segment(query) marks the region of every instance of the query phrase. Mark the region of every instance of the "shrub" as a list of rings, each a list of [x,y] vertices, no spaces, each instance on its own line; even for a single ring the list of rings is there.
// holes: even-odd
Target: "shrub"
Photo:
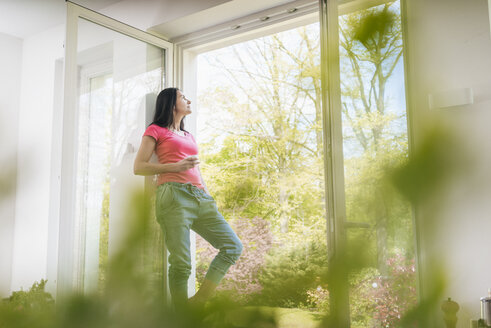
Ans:
[[[407,260],[402,254],[397,254],[387,260],[388,272],[388,276],[381,276],[375,268],[366,268],[350,279],[351,293],[350,292],[351,304],[351,316],[354,327],[365,327],[369,326],[386,327],[396,327],[403,316],[408,310],[416,305],[416,281],[414,260]]]
[[[47,327],[52,327],[55,320],[55,311],[54,300],[52,296],[44,290],[47,281],[42,279],[39,283],[35,282],[27,292],[22,290],[13,292],[11,296],[2,300],[0,304],[0,327]]]
[[[5,305],[13,309],[20,310],[28,309],[35,310],[43,310],[49,308],[54,304],[54,300],[51,294],[45,291],[45,286],[48,280],[42,280],[38,283],[39,282],[35,282],[27,292],[22,290],[13,292],[11,296],[3,301]]]
[[[307,291],[308,299],[308,303],[314,305],[316,310],[327,314],[329,313],[329,292],[326,285],[325,286],[320,285],[315,288],[311,289]]]
[[[277,247],[268,254],[265,265],[261,271],[259,277],[259,281],[263,288],[255,301],[264,305],[286,307],[307,307],[316,306],[311,299],[308,292],[319,285],[327,269],[327,248],[325,244],[314,239],[315,240],[306,240],[290,247]]]
[[[376,304],[374,318],[379,322],[380,326],[387,327],[396,327],[402,317],[411,307],[415,306],[417,301],[416,296],[416,282],[414,260],[409,261],[403,256],[398,254],[388,260],[389,275],[387,278],[379,277],[377,280],[378,287],[373,289],[372,295],[376,300]]]

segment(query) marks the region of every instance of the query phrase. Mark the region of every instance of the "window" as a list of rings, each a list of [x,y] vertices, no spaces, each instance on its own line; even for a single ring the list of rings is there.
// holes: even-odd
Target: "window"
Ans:
[[[68,11],[65,66],[65,95],[63,117],[63,136],[60,196],[60,241],[58,271],[58,293],[63,293],[74,289],[86,292],[95,292],[103,287],[107,257],[117,252],[126,233],[127,206],[130,195],[137,188],[144,189],[145,179],[132,174],[133,161],[143,132],[151,119],[156,95],[169,81],[171,74],[169,64],[172,60],[172,45],[163,40],[68,2]],[[144,248],[148,253],[143,254],[143,265],[148,265],[155,276],[155,282],[160,290],[164,271],[166,272],[165,254],[157,222],[153,222]]]
[[[322,123],[314,119],[323,94],[320,90],[321,65],[309,65],[293,58],[304,51],[320,62],[319,48],[308,48],[321,38],[312,36],[310,46],[294,34],[303,28],[273,34],[259,27],[252,38],[245,33],[234,43],[228,34],[221,45],[216,34],[211,45],[183,43],[184,75],[191,74],[183,83],[186,90],[197,89],[198,107],[197,127],[205,164],[203,170],[227,215],[232,221],[241,217],[258,218],[268,217],[271,231],[290,234],[299,222],[324,236],[329,233],[330,251],[339,251],[339,245],[346,245],[351,252],[363,242],[363,257],[359,257],[361,267],[352,271],[346,283],[346,302],[336,302],[339,313],[345,312],[344,322],[350,321],[353,326],[380,324],[392,327],[416,299],[415,236],[411,206],[383,183],[385,168],[403,161],[408,155],[408,137],[405,98],[401,12],[399,1],[389,2],[344,1],[330,3],[330,22],[338,22],[327,31],[329,42],[327,51],[331,55],[339,54],[339,61],[324,62],[326,68],[330,65],[328,97],[324,99],[327,110]],[[317,171],[314,156],[321,161],[326,154],[326,180],[323,171],[304,184],[303,193],[314,185],[316,192],[302,199],[297,192],[289,193],[304,182],[306,172]],[[330,218],[330,230],[312,224],[314,216],[306,209],[319,199],[325,199],[327,208],[322,215]],[[371,21],[386,21],[383,29],[364,39],[356,34],[371,28],[359,29],[360,25]],[[309,291],[310,299],[321,300],[326,287],[321,284]],[[281,171],[281,151],[289,152],[290,157],[282,158],[288,170]],[[295,161],[310,152],[312,161]],[[399,296],[402,302],[386,302],[392,296]],[[296,24],[307,30],[316,24]],[[386,300],[376,304],[367,300],[377,298]],[[298,116],[285,114],[294,107]],[[198,86],[193,84],[195,69],[198,77]],[[319,74],[309,83],[304,82],[314,74]],[[211,255],[198,247],[198,254]],[[298,78],[299,66],[305,80]],[[325,195],[322,183],[328,181]],[[202,269],[198,260],[198,277]],[[275,120],[284,122],[275,126]],[[328,140],[327,145],[317,141]],[[329,152],[320,151],[319,146]]]
[[[339,38],[342,126],[347,230],[346,237],[349,248],[361,247],[355,243],[363,242],[365,265],[360,271],[354,272],[350,282],[351,327],[363,327],[375,325],[390,327],[396,326],[398,321],[416,302],[415,239],[411,206],[384,181],[387,169],[404,161],[408,154],[408,137],[405,98],[402,31],[400,3],[396,1],[339,15]],[[369,25],[373,21],[385,23],[373,30]]]

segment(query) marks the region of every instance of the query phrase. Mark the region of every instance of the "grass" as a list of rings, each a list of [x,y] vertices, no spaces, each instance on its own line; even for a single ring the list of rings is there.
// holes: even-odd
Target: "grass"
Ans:
[[[278,328],[309,328],[318,327],[320,322],[323,318],[323,314],[318,312],[312,312],[307,310],[295,308],[276,308],[276,317],[278,321]]]
[[[258,307],[260,311],[266,314],[274,314],[276,319],[278,328],[311,328],[318,327],[320,322],[323,318],[324,314],[320,312],[315,312],[304,309],[296,308],[282,308],[262,306],[263,307]]]

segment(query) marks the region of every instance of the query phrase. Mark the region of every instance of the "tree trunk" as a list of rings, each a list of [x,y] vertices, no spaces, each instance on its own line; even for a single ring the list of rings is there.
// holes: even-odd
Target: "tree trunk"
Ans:
[[[279,193],[280,217],[280,232],[283,233],[287,233],[289,230],[289,214],[286,209],[288,208],[288,193],[285,187],[285,177],[281,177],[280,183],[279,184],[280,188]]]

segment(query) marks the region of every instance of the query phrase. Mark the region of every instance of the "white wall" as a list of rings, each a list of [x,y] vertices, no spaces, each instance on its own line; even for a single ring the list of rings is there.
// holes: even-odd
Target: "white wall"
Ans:
[[[0,137],[2,148],[0,155],[0,166],[2,169],[0,181],[8,181],[9,183],[7,188],[0,187],[0,298],[10,295],[10,290],[12,263],[13,238],[15,214],[15,186],[17,158],[18,119],[19,105],[22,48],[22,41],[21,39],[0,33],[0,73]]]
[[[424,130],[429,126],[428,120],[432,118],[452,126],[454,134],[467,146],[467,151],[473,155],[465,177],[461,177],[454,182],[451,190],[445,194],[439,224],[434,234],[422,233],[423,258],[429,260],[441,260],[444,264],[446,276],[448,280],[444,297],[451,297],[460,304],[458,327],[469,327],[469,319],[477,319],[480,313],[479,298],[486,295],[491,282],[491,159],[491,46],[488,0],[463,1],[459,0],[407,0],[408,71],[410,96],[414,118],[414,130],[416,141]],[[472,88],[474,95],[474,103],[467,105],[431,111],[428,105],[428,94],[461,89]],[[420,222],[434,218],[421,216]],[[428,268],[431,263],[423,262],[423,269]],[[437,322],[443,326],[443,321],[439,317]],[[423,282],[423,289],[430,287]]]
[[[55,97],[59,97],[62,90],[55,90],[55,66],[56,60],[63,57],[64,27],[60,26],[42,32],[24,39],[23,47],[21,84],[18,138],[18,168],[16,202],[16,211],[11,290],[28,289],[35,282],[46,277],[47,266],[49,197],[50,191],[51,155],[53,110]]]

